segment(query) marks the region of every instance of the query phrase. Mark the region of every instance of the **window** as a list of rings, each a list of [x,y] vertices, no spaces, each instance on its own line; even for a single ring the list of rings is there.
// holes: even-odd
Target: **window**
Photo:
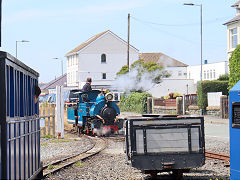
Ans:
[[[236,48],[238,42],[237,41],[237,37],[238,39],[237,34],[237,28],[233,28],[235,29],[231,29],[230,32],[230,39],[231,43],[229,44],[231,44],[231,48]]]
[[[210,70],[210,79],[212,79],[212,70]]]
[[[182,76],[182,71],[178,71],[178,76]]]
[[[215,72],[215,68],[213,71],[213,77],[215,80],[216,77]]]
[[[209,70],[207,70],[207,79],[209,79]]]
[[[191,77],[191,75],[189,71],[189,80]]]
[[[204,79],[206,79],[206,71],[204,71]]]
[[[101,63],[106,63],[106,54],[102,54],[101,57]]]
[[[106,73],[102,73],[102,79],[106,79]]]

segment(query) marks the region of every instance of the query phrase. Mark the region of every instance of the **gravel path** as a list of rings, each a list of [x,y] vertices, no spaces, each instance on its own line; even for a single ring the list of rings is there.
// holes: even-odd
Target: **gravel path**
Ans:
[[[46,179],[57,179],[61,180],[70,179],[83,179],[110,180],[121,179],[126,180],[130,180],[151,179],[148,175],[142,173],[138,170],[126,164],[126,157],[124,153],[124,143],[119,139],[108,138],[108,147],[102,152],[97,155],[92,157],[85,161],[77,163],[71,167],[65,169],[53,175]],[[184,173],[183,179],[186,180],[195,179],[193,180],[202,179],[230,179],[230,168],[225,166],[223,162],[216,160],[206,160],[205,165],[199,168],[192,169],[189,173]],[[229,154],[229,141],[225,139],[216,138],[212,137],[206,137],[205,140],[206,147],[206,151],[216,152],[223,154]],[[168,173],[158,173],[158,179],[173,179]],[[213,123],[211,119],[207,119],[209,123]],[[131,114],[126,113],[126,117]]]
[[[148,175],[140,173],[142,172],[126,164],[126,159],[123,149],[123,142],[119,140],[116,141],[111,139],[107,139],[109,144],[107,149],[106,149],[98,155],[93,157],[86,161],[76,164],[72,167],[65,169],[62,171],[57,173],[48,179],[62,179],[60,180],[69,179],[95,179],[100,180],[107,179],[105,180],[126,179],[124,180],[132,179],[130,180],[151,179]],[[188,173],[184,173],[184,180],[195,179],[195,180],[200,179],[229,179],[229,167],[224,167],[224,165],[221,161],[213,160],[206,160],[206,164],[202,167],[193,169]],[[158,175],[158,179],[173,179],[168,173],[162,173]],[[217,148],[218,142],[214,141],[214,139],[209,139],[205,142],[214,142]]]
[[[41,162],[42,160],[44,165],[53,161],[69,156],[75,154],[80,153],[92,147],[93,145],[91,141],[88,138],[84,137],[78,137],[78,136],[67,133],[65,133],[64,139],[43,138],[41,138]]]

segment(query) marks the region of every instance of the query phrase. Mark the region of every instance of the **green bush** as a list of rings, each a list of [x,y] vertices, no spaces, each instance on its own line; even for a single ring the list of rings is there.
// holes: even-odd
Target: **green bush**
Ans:
[[[240,79],[240,60],[239,62],[240,56],[240,45],[238,45],[234,51],[233,51],[231,56],[229,60],[229,69],[230,73],[229,80],[229,85],[228,89],[230,90]]]
[[[225,75],[220,75],[218,79],[216,80],[223,81],[229,81],[229,74],[223,74]]]
[[[223,95],[228,95],[228,81],[221,81],[215,80],[213,81],[203,81],[199,83],[198,82],[197,93],[197,98],[199,109],[203,109],[205,112],[207,105],[208,107],[207,100],[207,93],[210,92],[222,92]]]
[[[122,111],[131,112],[142,113],[146,113],[147,111],[147,98],[153,96],[149,93],[145,92],[140,93],[138,92],[132,92],[132,93],[128,95],[124,94],[121,98],[120,105],[120,110]]]

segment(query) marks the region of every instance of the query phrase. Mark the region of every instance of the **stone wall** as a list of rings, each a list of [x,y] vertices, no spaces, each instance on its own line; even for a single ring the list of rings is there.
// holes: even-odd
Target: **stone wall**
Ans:
[[[154,106],[153,109],[153,114],[172,114],[170,115],[175,114],[176,114],[176,107],[175,106],[171,107],[173,106]]]

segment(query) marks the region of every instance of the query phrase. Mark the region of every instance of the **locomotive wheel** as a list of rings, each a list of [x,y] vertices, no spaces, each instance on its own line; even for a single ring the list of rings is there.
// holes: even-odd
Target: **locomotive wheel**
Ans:
[[[157,175],[158,171],[151,171],[150,173],[151,179],[156,179],[157,177]]]
[[[174,179],[179,180],[183,180],[183,171],[180,169],[175,169],[171,172],[173,172]]]

